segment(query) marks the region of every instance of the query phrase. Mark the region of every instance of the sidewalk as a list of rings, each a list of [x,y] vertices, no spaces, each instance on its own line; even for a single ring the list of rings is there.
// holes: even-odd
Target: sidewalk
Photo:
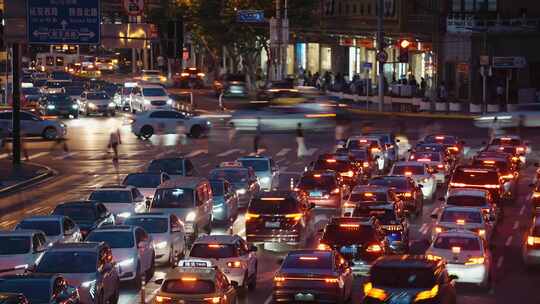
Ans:
[[[15,168],[10,160],[0,160],[0,195],[11,193],[31,184],[37,183],[55,174],[53,170],[47,167],[34,163],[24,162]]]

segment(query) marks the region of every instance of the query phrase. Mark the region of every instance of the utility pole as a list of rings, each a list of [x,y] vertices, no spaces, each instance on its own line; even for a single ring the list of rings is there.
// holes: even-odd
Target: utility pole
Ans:
[[[19,79],[20,67],[20,45],[17,43],[13,43],[12,48],[12,71],[13,101],[12,132],[12,145],[13,165],[20,165],[21,161],[21,141],[20,134],[21,136],[20,121],[20,83]]]
[[[271,53],[272,58],[271,58],[275,65],[272,70],[268,73],[273,76],[273,80],[282,80],[286,74],[287,49],[289,36],[288,7],[288,0],[276,0],[276,16],[270,20],[270,33],[272,50]],[[284,1],[283,6],[282,5],[281,1]]]
[[[383,52],[385,47],[384,36],[384,27],[383,23],[384,19],[384,0],[378,0],[378,4],[377,6],[378,10],[377,15],[377,48],[379,54]],[[379,73],[378,78],[379,86],[378,84],[379,104],[379,111],[383,113],[384,107],[384,62],[379,60],[378,65],[379,63]]]

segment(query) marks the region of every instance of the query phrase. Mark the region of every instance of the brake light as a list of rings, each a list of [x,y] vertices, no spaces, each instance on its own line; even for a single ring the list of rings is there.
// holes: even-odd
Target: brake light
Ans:
[[[403,174],[406,176],[411,176],[414,174],[412,173],[413,172],[407,171]]]
[[[354,176],[354,172],[352,171],[346,171],[348,172],[344,172],[340,173],[341,176],[348,177],[352,178]]]
[[[471,259],[470,257],[466,263],[465,261],[465,265],[469,265],[484,264],[485,258],[483,257],[471,257]]]
[[[372,193],[364,193],[364,196],[367,197],[372,197],[375,195]]]
[[[527,244],[531,246],[538,245],[540,244],[540,237],[528,236],[527,239]]]
[[[181,73],[181,76],[184,77],[188,77],[189,75],[189,73]]]
[[[374,253],[378,253],[382,252],[382,247],[378,244],[373,244],[369,246],[368,246],[366,250],[366,252]]]
[[[466,223],[467,222],[463,219],[457,219],[456,222],[457,225],[465,225]]]
[[[198,73],[197,76],[202,77],[206,76],[205,75],[204,73]]]
[[[495,164],[495,161],[490,160],[486,160],[482,162],[485,164]]]
[[[367,143],[367,140],[366,139],[362,139],[358,141],[361,143]]]
[[[322,177],[321,176],[321,174],[314,174],[313,177],[318,178]]]
[[[248,221],[259,218],[260,216],[261,215],[257,214],[247,212],[245,215],[246,222],[247,221]]]
[[[481,237],[485,237],[486,232],[485,229],[478,229],[478,235]]]
[[[325,278],[324,281],[325,279],[325,283],[332,284],[336,284],[340,281],[336,278]]]
[[[285,215],[286,218],[295,220],[296,221],[300,220],[302,218],[303,214],[301,213],[292,213],[294,214],[289,214]]]
[[[444,165],[443,164],[439,164],[438,166],[437,164],[437,168],[442,169],[444,168]]]
[[[540,192],[533,192],[532,197],[535,198],[539,198],[540,196]]]
[[[331,193],[332,194],[339,194],[340,193],[340,189],[338,188],[336,188],[332,190]]]
[[[331,250],[331,247],[329,245],[322,243],[321,243],[317,246],[317,250]]]
[[[187,282],[192,282],[197,281],[197,278],[193,277],[182,277],[181,280]]]
[[[335,163],[338,161],[335,159],[327,159],[326,162],[331,163]]]
[[[429,254],[425,257],[429,260],[433,261],[437,261],[442,260],[442,257],[434,255]]]
[[[160,296],[156,296],[156,302],[159,303],[168,303],[172,301],[172,298],[168,297]]]
[[[345,202],[343,206],[345,207],[343,208],[352,208],[356,207],[356,204],[354,203],[349,202]]]
[[[352,224],[348,223],[350,224],[341,224],[338,226],[345,228],[358,228],[359,226],[359,224]]]
[[[285,277],[280,276],[276,276],[275,278],[274,276],[274,282],[285,282],[286,278],[285,280]]]
[[[229,262],[227,263],[227,267],[232,268],[240,268],[242,265],[243,264],[239,261],[235,261],[233,262]]]
[[[442,227],[435,227],[435,232],[437,233],[441,233],[443,231]]]
[[[301,260],[314,261],[318,260],[318,257],[303,256],[298,258]]]
[[[210,244],[209,243],[208,248],[217,249],[222,247],[221,245],[217,244]]]
[[[459,150],[459,148],[455,146],[454,146],[447,148],[451,151],[458,152]]]
[[[370,150],[374,153],[377,153],[382,151],[378,148],[373,148]]]
[[[456,246],[451,248],[452,252],[452,253],[457,254],[459,254],[461,251],[461,247],[458,247]]]
[[[415,298],[414,302],[430,299],[436,297],[438,294],[439,289],[439,285],[435,285],[431,290],[427,290],[425,291],[419,292]]]
[[[364,168],[368,168],[369,167],[369,163],[367,162],[363,162],[363,166]]]
[[[408,198],[412,197],[412,193],[408,192],[404,192],[406,193],[403,193],[403,196]]]
[[[220,303],[221,299],[220,297],[213,297],[209,298],[205,298],[203,299],[209,303]]]
[[[377,299],[381,301],[383,301],[388,297],[385,291],[382,289],[375,288],[373,287],[371,282],[367,282],[369,283],[364,284],[364,294],[368,297]]]
[[[443,140],[446,138],[443,136],[436,136],[435,139],[439,140]]]
[[[432,160],[428,158],[421,158],[416,160],[419,162],[429,162]]]

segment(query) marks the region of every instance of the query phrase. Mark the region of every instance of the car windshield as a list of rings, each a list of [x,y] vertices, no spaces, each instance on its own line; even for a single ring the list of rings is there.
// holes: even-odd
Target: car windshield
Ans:
[[[469,170],[467,169],[465,170],[456,170],[452,178],[452,184],[489,185],[499,185],[499,177],[497,172],[488,170],[479,170],[473,169]]]
[[[351,163],[338,160],[317,160],[313,168],[315,170],[330,170],[338,172],[344,172],[348,171],[352,169],[350,164]]]
[[[346,145],[346,148],[349,149],[364,149],[372,146],[378,146],[378,142],[375,140],[370,140],[372,139],[366,140],[362,140],[349,140]]]
[[[129,218],[125,221],[125,225],[130,225],[142,227],[145,231],[149,233],[154,234],[166,233],[168,230],[168,220],[164,218],[160,218],[146,217],[147,218],[139,217]]]
[[[67,216],[76,221],[93,221],[98,218],[95,211],[92,207],[74,206],[60,206],[55,209],[53,213],[54,214]]]
[[[164,172],[171,175],[182,175],[184,174],[183,165],[183,159],[161,159],[159,160],[155,160],[151,161],[151,162],[147,170],[147,171],[152,172]]]
[[[43,221],[26,220],[28,221],[23,221],[19,224],[17,226],[18,229],[35,230],[40,230],[44,232],[47,236],[56,236],[61,234],[61,231],[60,222],[55,220],[47,221],[43,220]]]
[[[333,269],[332,263],[331,254],[320,255],[316,256],[308,255],[303,255],[300,253],[298,254],[289,254],[284,260],[282,268],[291,269]]]
[[[248,168],[251,167],[254,171],[258,172],[269,171],[269,161],[265,159],[242,159],[240,161],[244,167]]]
[[[143,95],[149,97],[158,97],[165,96],[167,95],[165,90],[161,88],[143,88]]]
[[[91,273],[96,272],[97,266],[97,254],[93,252],[62,251],[49,251],[44,254],[37,265],[36,272],[41,273]]]
[[[380,286],[394,288],[432,289],[436,282],[433,271],[431,269],[418,267],[392,267],[376,266],[371,268],[370,277],[374,286]]]
[[[25,88],[21,89],[21,94],[26,95],[39,95],[40,93],[40,92],[39,88],[33,87],[31,88]]]
[[[441,160],[440,155],[439,153],[431,152],[416,152],[412,154],[411,154],[410,158],[411,160],[424,161],[430,161],[434,162],[439,161]]]
[[[467,207],[478,207],[485,206],[487,202],[485,197],[477,196],[461,195],[458,195],[454,196],[449,196],[446,201],[446,205],[451,205]]]
[[[21,254],[25,254],[29,252],[31,247],[30,237],[26,236],[0,236],[0,255],[8,255]]]
[[[227,81],[231,81],[244,82],[246,81],[246,79],[245,75],[227,75],[226,78]]]
[[[217,169],[212,171],[210,175],[211,180],[212,179],[224,179],[231,183],[244,183],[248,181],[248,173],[247,169],[243,168],[239,168],[241,169]]]
[[[100,191],[95,191],[90,194],[89,200],[95,201],[103,203],[131,203],[132,201],[131,191],[121,190],[98,190]]]
[[[406,165],[395,165],[392,170],[392,174],[397,175],[423,175],[425,174],[425,170],[424,166]]]
[[[63,95],[63,94],[61,95],[48,95],[46,101],[51,104],[71,104],[72,102],[71,98],[67,95]]]
[[[478,159],[480,160],[475,160],[472,165],[475,166],[481,166],[498,168],[500,173],[505,174],[511,173],[510,172],[509,164],[507,162],[503,161],[486,160],[482,160]]]
[[[291,198],[256,198],[251,201],[248,208],[249,212],[261,214],[287,214],[299,212],[299,205],[297,201]]]
[[[166,280],[161,287],[161,291],[166,293],[177,294],[210,294],[215,292],[215,286],[213,282],[208,280],[187,280],[173,279],[171,280]]]
[[[190,257],[204,258],[215,259],[225,258],[238,257],[238,250],[234,245],[230,244],[209,244],[197,243],[199,244],[194,244],[190,252]]]
[[[92,231],[88,236],[86,240],[90,242],[104,242],[108,244],[112,248],[134,248],[134,242],[133,233],[130,231]]]
[[[425,143],[435,143],[452,145],[458,143],[455,137],[451,136],[444,136],[430,135],[432,136],[427,136],[424,140]]]
[[[220,196],[224,195],[224,185],[223,181],[210,181],[212,192],[213,195]]]
[[[514,146],[521,145],[521,141],[520,139],[510,138],[496,138],[491,141],[491,145],[509,145]]]
[[[443,145],[437,144],[422,144],[424,145],[419,145],[413,149],[417,152],[424,152],[428,151],[437,152],[442,152],[446,149],[445,148]]]
[[[65,72],[52,72],[51,74],[51,78],[57,80],[71,80],[71,75],[69,73]]]
[[[397,220],[396,214],[393,208],[381,208],[365,207],[355,208],[353,215],[355,217],[376,217],[381,223],[385,225],[396,224]]]
[[[393,187],[399,190],[409,190],[409,184],[405,178],[387,178],[383,177],[381,178],[376,178],[372,179],[369,181],[369,185],[385,186],[389,187]]]
[[[374,236],[374,231],[372,227],[364,225],[356,224],[345,224],[330,224],[326,226],[322,239],[324,241],[327,243],[336,245],[340,246],[356,244],[363,244],[372,241]]]
[[[335,176],[330,175],[326,175],[317,174],[313,175],[307,176],[302,177],[299,184],[299,188],[306,189],[325,188],[332,188],[332,189],[337,187],[336,182]]]
[[[87,95],[87,99],[92,100],[105,100],[111,98],[105,93],[88,93]]]
[[[82,87],[76,87],[68,86],[70,87],[65,87],[65,92],[67,95],[74,96],[76,95],[79,96],[84,92],[84,88]]]
[[[467,211],[446,210],[442,213],[440,222],[459,222],[463,220],[464,224],[469,223],[473,223],[477,224],[482,223],[482,215],[480,211],[476,212],[468,211]]]
[[[161,183],[161,175],[159,174],[146,174],[142,173],[144,174],[130,174],[124,179],[123,184],[126,185],[130,185],[139,188],[157,188]]]
[[[51,291],[52,283],[47,279],[40,280],[26,279],[15,279],[9,280],[0,280],[0,291],[3,292],[17,293],[24,294],[30,303],[35,304],[50,303],[51,299]]]
[[[350,201],[355,202],[368,202],[372,203],[379,202],[384,203],[388,202],[387,192],[353,192],[350,197]]]
[[[450,250],[454,247],[458,247],[462,250],[469,251],[480,251],[480,242],[478,238],[467,237],[453,236],[438,236],[433,245],[435,247],[433,248]]]
[[[167,189],[158,189],[153,199],[152,207],[157,208],[194,208],[194,193],[193,189],[189,188],[169,188]]]
[[[350,154],[357,160],[364,160],[368,158],[369,156],[367,150],[363,149],[351,149],[350,151],[349,149],[349,154]]]

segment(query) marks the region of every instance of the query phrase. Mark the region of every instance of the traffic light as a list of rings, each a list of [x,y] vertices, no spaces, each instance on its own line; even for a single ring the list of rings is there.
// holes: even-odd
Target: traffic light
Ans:
[[[409,63],[409,48],[411,44],[409,40],[405,39],[399,41],[399,62],[404,63]]]

